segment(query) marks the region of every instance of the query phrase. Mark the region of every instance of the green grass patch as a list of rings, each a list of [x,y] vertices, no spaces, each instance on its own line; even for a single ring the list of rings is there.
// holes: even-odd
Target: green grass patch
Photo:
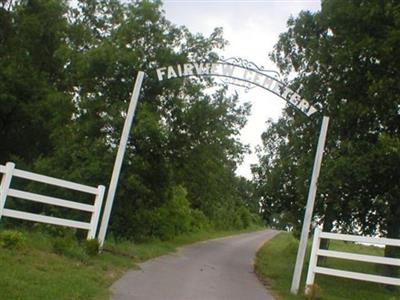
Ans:
[[[289,233],[281,233],[265,244],[258,252],[256,257],[255,270],[260,278],[275,294],[277,299],[284,300],[306,299],[303,293],[306,274],[308,267],[308,260],[304,265],[299,296],[291,295],[290,289],[298,245],[298,241]],[[364,300],[368,299],[391,300],[400,300],[400,291],[396,287],[392,292],[383,286],[384,285],[355,280],[317,274],[315,282],[320,289],[320,295],[322,300]],[[374,264],[328,258],[323,266],[339,269],[381,275],[381,269]],[[333,250],[383,256],[383,249],[381,248],[337,241],[331,241],[329,249]],[[309,246],[306,257],[309,258],[310,250]]]
[[[151,241],[137,245],[128,241],[108,241],[105,245],[105,250],[101,255],[91,256],[86,253],[84,245],[80,245],[74,240],[65,242],[58,237],[36,231],[8,232],[6,237],[7,241],[7,247],[0,243],[0,300],[28,299],[33,300],[65,300],[94,299],[98,300],[109,299],[110,295],[108,289],[111,284],[130,268],[137,268],[137,263],[148,259],[175,251],[177,247],[199,241],[252,231],[260,228],[252,228],[245,231],[200,232],[177,237],[169,241]]]

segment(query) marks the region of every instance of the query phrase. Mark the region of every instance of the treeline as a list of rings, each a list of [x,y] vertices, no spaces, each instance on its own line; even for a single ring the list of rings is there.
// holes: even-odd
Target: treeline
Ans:
[[[0,162],[14,161],[19,168],[95,186],[99,184],[108,185],[135,75],[139,69],[148,73],[160,66],[195,61],[213,61],[217,59],[216,50],[224,47],[226,42],[218,28],[208,37],[191,33],[186,27],[177,27],[166,20],[159,1],[137,1],[128,3],[116,0],[81,0],[71,6],[68,1],[52,0],[0,1]],[[235,175],[235,170],[247,149],[238,139],[239,130],[245,125],[250,106],[239,104],[237,97],[228,95],[225,86],[217,86],[212,94],[205,90],[214,83],[210,80],[178,79],[160,83],[150,76],[145,78],[123,166],[111,219],[110,230],[115,236],[138,240],[153,237],[165,239],[181,233],[209,228],[223,229],[244,228],[258,222],[258,203],[253,197],[253,185],[246,180]],[[56,215],[69,212],[14,199],[6,205],[33,212]],[[25,188],[84,201],[77,195],[21,182],[15,182]]]
[[[400,62],[398,50],[400,45],[400,4],[396,1],[353,1],[327,0],[322,2],[322,10],[316,13],[304,12],[288,21],[288,30],[282,34],[271,56],[285,75],[296,73],[291,83],[295,90],[300,89],[302,95],[314,104],[323,106],[322,112],[309,119],[288,107],[282,117],[276,122],[270,122],[263,136],[264,145],[260,157],[260,165],[254,170],[265,219],[269,224],[279,228],[292,228],[298,233],[302,222],[322,115],[330,116],[326,148],[319,181],[314,221],[323,224],[323,230],[400,238]],[[399,248],[386,246],[385,256],[400,256]]]

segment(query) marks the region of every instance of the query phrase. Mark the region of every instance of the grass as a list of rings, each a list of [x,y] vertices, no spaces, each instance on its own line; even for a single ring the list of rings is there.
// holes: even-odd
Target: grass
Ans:
[[[292,277],[298,245],[298,243],[290,233],[281,233],[265,244],[257,253],[255,267],[257,273],[261,279],[273,292],[278,299],[283,300],[289,300],[306,299],[304,295],[295,296],[290,293],[290,289]],[[364,300],[368,299],[387,300],[400,300],[400,291],[397,289],[390,291],[382,285],[378,284],[317,274],[315,282],[320,289],[320,295],[322,300]],[[346,270],[363,272],[373,274],[379,274],[379,271],[374,264],[334,259],[329,258],[323,266]],[[335,250],[383,256],[383,249],[380,248],[336,241],[331,241],[330,249]],[[304,284],[306,273],[308,266],[308,261],[306,261],[303,269],[302,284],[299,291],[304,291]],[[306,258],[309,257],[310,249],[308,249]]]
[[[137,263],[148,259],[175,251],[177,247],[199,241],[252,231],[259,228],[252,228],[245,231],[201,232],[177,237],[169,241],[152,241],[138,245],[128,241],[121,242],[109,241],[105,246],[105,251],[100,255],[91,257],[84,253],[84,249],[75,242],[62,254],[56,254],[53,247],[55,238],[42,232],[30,231],[22,231],[22,245],[8,249],[0,246],[0,300],[27,300],[50,300],[109,299],[110,295],[108,289],[111,284],[130,268],[137,268]]]

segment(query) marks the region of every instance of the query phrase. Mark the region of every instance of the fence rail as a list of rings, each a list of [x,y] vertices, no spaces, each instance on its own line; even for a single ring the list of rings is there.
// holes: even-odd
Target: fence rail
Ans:
[[[315,228],[311,254],[308,272],[306,282],[306,293],[308,293],[308,288],[314,284],[315,274],[321,274],[359,280],[400,286],[400,278],[391,277],[354,272],[335,269],[317,266],[318,256],[330,257],[348,260],[396,266],[400,266],[400,259],[350,253],[346,252],[320,249],[320,243],[321,239],[328,239],[346,241],[374,244],[395,246],[400,247],[400,240],[396,239],[380,238],[351,235],[322,232],[320,228]]]
[[[88,230],[87,239],[94,239],[96,234],[105,188],[103,185],[99,185],[97,188],[34,173],[16,169],[14,163],[8,162],[5,166],[0,164],[0,173],[2,173],[2,178],[0,186],[0,220],[2,216],[27,220],[31,221],[76,228]],[[73,220],[48,216],[10,209],[5,208],[7,197],[11,197],[52,205],[83,211],[91,213],[91,217],[89,222],[84,222]],[[13,177],[16,177],[47,184],[94,195],[95,197],[93,205],[80,203],[72,201],[19,190],[10,188]]]

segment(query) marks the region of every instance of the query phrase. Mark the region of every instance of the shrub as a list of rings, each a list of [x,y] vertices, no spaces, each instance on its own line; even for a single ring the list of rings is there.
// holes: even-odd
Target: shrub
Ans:
[[[248,228],[251,224],[252,226],[252,217],[250,212],[246,207],[242,206],[238,209],[238,214],[240,217],[241,222],[242,224],[242,228]]]
[[[259,214],[255,213],[251,213],[251,221],[253,225],[263,226],[265,225],[263,220]]]
[[[170,199],[165,203],[158,209],[158,229],[157,236],[163,240],[167,240],[172,238],[177,235],[184,233],[190,232],[192,220],[190,204],[186,197],[187,193],[185,189],[181,186],[173,187]]]
[[[77,240],[73,237],[69,236],[66,236],[62,237],[57,237],[53,238],[52,243],[53,252],[59,255],[62,255],[73,258],[79,259],[83,261],[87,261],[87,256],[84,249],[82,249],[84,248],[79,246]]]
[[[0,232],[0,246],[7,249],[16,249],[21,247],[23,243],[24,239],[23,234],[20,232],[13,230],[5,230]]]
[[[35,223],[34,228],[39,232],[44,233],[54,237],[67,237],[72,238],[76,235],[76,230],[71,228],[60,226],[50,224],[42,223]]]
[[[55,237],[52,242],[53,250],[56,254],[63,255],[67,255],[72,251],[73,245],[73,241],[64,237]]]
[[[96,239],[89,239],[91,240],[86,240],[83,242],[83,246],[86,254],[90,256],[94,256],[98,255],[99,251],[100,245],[99,241]]]
[[[201,210],[196,209],[192,209],[191,212],[191,218],[192,216],[191,223],[191,231],[200,231],[209,229],[211,226],[208,219],[207,218]]]
[[[228,230],[233,228],[234,219],[230,207],[219,205],[215,205],[213,209],[213,213],[210,217],[211,220],[214,228],[218,230]]]

